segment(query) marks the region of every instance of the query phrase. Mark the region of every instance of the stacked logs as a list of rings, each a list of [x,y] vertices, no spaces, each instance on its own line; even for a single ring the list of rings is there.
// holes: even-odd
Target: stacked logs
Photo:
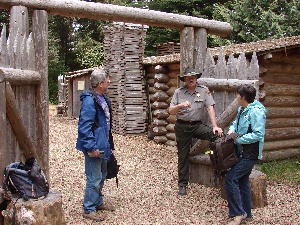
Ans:
[[[116,133],[124,135],[129,134],[135,134],[144,133],[146,129],[147,103],[147,98],[145,90],[144,77],[144,71],[141,66],[144,49],[144,40],[146,33],[145,27],[141,25],[120,23],[114,22],[113,25],[105,27],[104,49],[105,53],[105,69],[109,72],[111,83],[107,93],[111,100],[113,113],[113,124],[112,131]]]
[[[296,156],[300,154],[300,140],[299,136],[300,130],[300,102],[299,98],[300,88],[300,72],[299,48],[279,52],[275,52],[261,58],[260,81],[264,86],[265,95],[263,97],[262,102],[268,110],[267,116],[265,142],[263,154],[263,160],[273,160],[292,157]]]
[[[176,119],[175,115],[170,115],[168,112],[168,108],[175,90],[177,87],[178,80],[178,76],[180,72],[180,66],[177,62],[177,64],[169,64],[165,66],[158,65],[156,66],[151,66],[147,68],[147,72],[149,89],[149,96],[151,107],[151,113],[150,113],[152,121],[152,131],[154,135],[154,142],[165,144],[171,146],[176,146],[175,137],[175,132],[174,127]]]

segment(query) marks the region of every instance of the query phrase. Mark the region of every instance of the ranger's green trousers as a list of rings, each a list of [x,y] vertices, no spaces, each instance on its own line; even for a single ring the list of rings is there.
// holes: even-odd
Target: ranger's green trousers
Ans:
[[[202,140],[206,140],[213,141],[218,137],[214,134],[212,128],[206,125],[200,123],[195,125],[184,124],[177,122],[176,121],[175,127],[175,131],[178,153],[178,185],[181,186],[186,186],[188,185],[189,177],[189,155],[191,144],[192,138],[197,138]]]

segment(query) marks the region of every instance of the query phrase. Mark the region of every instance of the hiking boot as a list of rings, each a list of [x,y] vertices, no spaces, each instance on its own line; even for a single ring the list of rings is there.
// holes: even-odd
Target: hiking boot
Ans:
[[[88,219],[100,222],[100,221],[104,221],[105,219],[105,218],[100,216],[100,215],[95,212],[90,212],[92,213],[83,213],[83,217],[86,219]]]
[[[178,194],[184,196],[182,195],[187,195],[186,187],[184,186],[179,186],[179,190]]]
[[[110,212],[115,211],[114,207],[109,205],[105,205],[104,203],[102,204],[101,205],[96,207],[96,210],[99,211],[104,211],[102,210],[108,211],[112,211]]]
[[[247,217],[247,213],[242,214],[244,215],[238,216],[233,217],[231,222],[227,224],[230,225],[240,225],[242,221],[246,219]]]

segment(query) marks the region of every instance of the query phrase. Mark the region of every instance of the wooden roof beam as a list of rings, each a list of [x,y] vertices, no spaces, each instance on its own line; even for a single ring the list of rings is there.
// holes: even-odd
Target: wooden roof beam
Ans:
[[[208,34],[216,35],[225,37],[231,33],[233,29],[229,23],[189,16],[144,9],[129,7],[115,5],[73,0],[19,0],[0,0],[0,8],[5,9],[10,9],[10,7],[19,5],[34,9],[46,10],[48,13],[62,16],[86,18],[90,19],[111,21],[131,23],[142,24],[152,26],[162,27],[176,29],[180,30],[187,26],[192,27],[205,28]]]

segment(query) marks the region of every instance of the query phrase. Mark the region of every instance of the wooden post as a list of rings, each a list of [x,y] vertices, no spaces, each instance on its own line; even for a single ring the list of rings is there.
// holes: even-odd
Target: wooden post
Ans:
[[[207,30],[203,28],[199,28],[201,29],[196,28],[195,31],[195,47],[194,56],[194,60],[193,64],[195,65],[195,69],[196,69],[201,72],[203,72],[204,68],[204,61],[206,57],[207,47]]]
[[[194,28],[192,27],[186,27],[182,29],[180,33],[180,73],[182,73],[184,72],[186,68],[191,67],[189,68],[194,68],[194,46],[195,42],[194,35]]]
[[[4,169],[7,164],[6,158],[7,160],[6,153],[7,155],[6,142],[6,109],[5,86],[5,82],[3,82],[3,78],[1,81],[1,74],[0,77],[0,129],[0,140],[3,140],[1,141],[0,150],[0,179],[1,185],[3,180]]]
[[[39,151],[37,153],[39,157],[41,166],[47,177],[49,183],[50,183],[49,168],[49,116],[48,93],[48,39],[45,37],[48,37],[48,15],[46,11],[42,10],[35,10],[33,13],[32,23],[33,31],[33,38],[36,54],[35,53],[36,71],[41,75],[41,81],[37,88],[36,95],[36,115],[37,113],[36,134],[37,138],[36,143],[36,147]]]

